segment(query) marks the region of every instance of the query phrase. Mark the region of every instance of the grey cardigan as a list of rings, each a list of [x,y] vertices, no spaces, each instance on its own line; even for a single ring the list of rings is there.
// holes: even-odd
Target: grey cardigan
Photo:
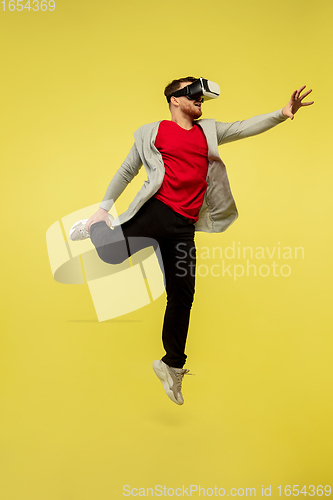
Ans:
[[[196,231],[202,231],[211,233],[225,231],[238,217],[237,209],[230,188],[225,165],[219,155],[218,146],[230,142],[259,134],[286,120],[281,109],[271,113],[256,116],[246,120],[229,123],[217,122],[213,119],[201,119],[196,121],[201,127],[206,137],[208,148],[208,158],[207,187],[199,214],[199,218],[195,225]],[[126,211],[118,216],[114,221],[114,225],[120,225],[132,218],[142,205],[158,191],[162,184],[165,171],[162,156],[155,146],[155,141],[161,120],[141,126],[134,134],[135,142],[125,160],[112,179],[100,206],[109,212],[114,203],[128,184],[138,173],[143,164],[148,177]]]

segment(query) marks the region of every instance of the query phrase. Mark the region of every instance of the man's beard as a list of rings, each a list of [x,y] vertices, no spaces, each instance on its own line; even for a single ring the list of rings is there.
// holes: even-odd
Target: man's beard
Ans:
[[[202,115],[202,111],[201,108],[193,106],[191,102],[189,102],[187,103],[182,105],[181,109],[183,113],[188,115],[189,117],[193,119],[197,119]]]

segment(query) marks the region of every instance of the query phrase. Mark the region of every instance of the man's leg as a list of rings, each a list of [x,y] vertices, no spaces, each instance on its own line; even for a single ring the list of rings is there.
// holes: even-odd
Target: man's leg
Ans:
[[[118,264],[129,258],[130,256],[144,248],[153,246],[155,252],[158,247],[158,241],[160,238],[160,229],[154,220],[155,212],[151,206],[152,202],[147,202],[138,212],[134,217],[122,225],[111,228],[103,221],[93,223],[90,227],[90,238],[95,247],[100,258],[105,262],[111,264]]]
[[[162,245],[161,250],[164,266],[166,285],[167,301],[162,334],[162,339],[166,354],[161,360],[170,367],[182,368],[186,361],[185,348],[189,324],[191,309],[193,301],[195,289],[196,250],[194,240],[194,226],[184,221],[180,220],[177,226],[177,234],[175,239]]]
[[[194,241],[194,225],[182,220],[178,214],[173,234],[173,238],[161,245],[165,274],[167,297],[167,305],[165,313],[162,338],[166,354],[162,359],[153,362],[153,370],[162,383],[165,391],[169,398],[178,405],[182,405],[184,401],[182,394],[182,382],[184,375],[190,371],[182,368],[186,359],[185,348],[190,316],[195,287],[195,277],[196,251]]]
[[[162,339],[166,354],[162,359],[169,367],[182,368],[185,363],[186,357],[184,353],[195,286],[196,250],[194,240],[195,229],[193,224],[189,224],[184,218],[158,200],[153,199],[148,201],[132,219],[120,226],[116,226],[113,230],[103,221],[92,224],[90,228],[90,237],[101,259],[105,262],[112,264],[121,263],[131,255],[144,248],[151,246],[156,250],[159,244],[164,268],[164,276],[167,295],[167,301],[162,334]]]

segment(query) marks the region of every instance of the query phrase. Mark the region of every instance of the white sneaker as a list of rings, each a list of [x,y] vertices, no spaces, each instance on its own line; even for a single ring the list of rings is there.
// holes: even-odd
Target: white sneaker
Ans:
[[[169,398],[174,402],[179,405],[184,404],[184,400],[181,391],[181,387],[183,378],[185,374],[188,374],[189,370],[181,368],[175,368],[167,366],[162,360],[153,361],[153,369],[155,373],[162,383],[165,391]]]
[[[90,234],[85,227],[86,223],[88,219],[84,219],[79,221],[74,224],[70,230],[69,235],[69,239],[73,241],[77,241],[86,239],[90,237]],[[109,225],[111,228],[114,217],[110,214],[108,214],[109,221]]]

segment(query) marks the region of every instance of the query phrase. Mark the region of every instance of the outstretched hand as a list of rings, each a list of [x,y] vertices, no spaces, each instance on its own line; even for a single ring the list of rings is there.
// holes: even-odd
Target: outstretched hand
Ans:
[[[314,103],[314,101],[301,103],[303,102],[302,101],[306,96],[312,92],[312,89],[306,92],[302,95],[301,96],[301,92],[305,89],[305,85],[299,89],[294,91],[288,104],[283,108],[282,112],[284,116],[288,117],[292,120],[293,120],[295,113],[301,108],[299,107],[308,106]]]

